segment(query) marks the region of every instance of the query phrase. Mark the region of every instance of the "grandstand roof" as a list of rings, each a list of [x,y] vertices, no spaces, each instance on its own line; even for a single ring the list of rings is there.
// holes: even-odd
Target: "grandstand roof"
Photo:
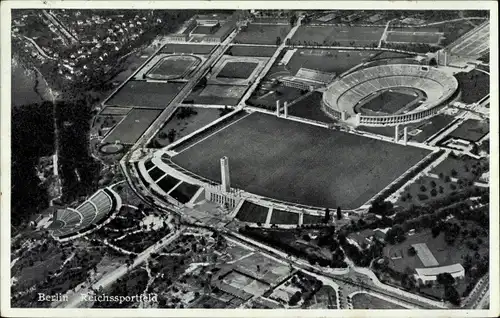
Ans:
[[[331,73],[305,68],[300,68],[294,77],[306,79],[312,81],[318,82],[326,84],[332,82],[335,77],[335,73]]]
[[[465,271],[463,267],[460,263],[456,263],[456,264],[444,266],[428,268],[419,268],[415,269],[418,275],[421,276],[436,276],[443,273],[458,274]]]

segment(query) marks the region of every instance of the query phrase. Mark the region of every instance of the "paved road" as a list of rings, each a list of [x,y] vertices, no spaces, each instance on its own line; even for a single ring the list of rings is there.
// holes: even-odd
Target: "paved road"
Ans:
[[[246,101],[251,95],[264,76],[268,73],[270,69],[278,57],[280,53],[286,46],[286,40],[291,39],[301,24],[303,17],[304,16],[300,16],[297,21],[295,26],[291,29],[287,35],[282,41],[281,45],[277,49],[273,55],[266,64],[265,66],[256,78],[254,79],[252,84],[245,94],[243,96],[238,104],[238,107],[244,107]]]

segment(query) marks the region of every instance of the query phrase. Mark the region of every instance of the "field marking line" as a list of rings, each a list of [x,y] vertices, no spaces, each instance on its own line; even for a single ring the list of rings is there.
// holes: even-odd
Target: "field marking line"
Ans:
[[[247,114],[241,118],[240,118],[233,122],[217,130],[205,137],[191,145],[179,152],[179,154],[184,152],[194,146],[203,141],[204,141],[209,138],[227,128],[245,118],[249,116],[250,115],[249,113]]]

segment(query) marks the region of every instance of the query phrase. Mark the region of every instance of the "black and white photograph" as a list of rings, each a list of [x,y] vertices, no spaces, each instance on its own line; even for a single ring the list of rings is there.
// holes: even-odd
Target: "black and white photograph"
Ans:
[[[321,2],[185,2],[177,6],[161,1],[132,2],[68,1],[7,1],[2,4],[2,193],[2,315],[58,316],[98,316],[124,308],[135,316],[162,315],[229,316],[236,312],[246,316],[313,316],[392,315],[447,316],[457,310],[484,317],[498,317],[500,305],[498,271],[498,20],[496,2],[427,2]]]

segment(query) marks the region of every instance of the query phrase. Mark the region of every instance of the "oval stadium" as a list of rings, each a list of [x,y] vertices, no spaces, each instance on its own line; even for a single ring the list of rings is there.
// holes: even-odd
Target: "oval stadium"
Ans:
[[[427,66],[406,64],[393,64],[370,67],[358,70],[336,80],[327,87],[322,100],[323,108],[329,115],[354,125],[381,126],[402,124],[421,120],[435,115],[443,105],[457,97],[458,93],[458,82],[453,76],[446,73],[437,68]]]

